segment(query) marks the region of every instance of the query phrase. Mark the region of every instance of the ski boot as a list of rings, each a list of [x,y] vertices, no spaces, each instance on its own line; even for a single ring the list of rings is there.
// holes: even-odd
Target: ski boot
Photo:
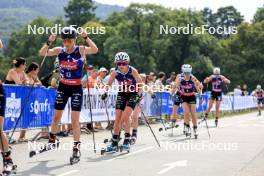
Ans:
[[[183,134],[186,135],[187,129],[187,125],[188,124],[184,123]]]
[[[46,146],[46,150],[52,150],[58,148],[59,146],[60,141],[59,140],[56,136],[55,134],[50,133],[50,136],[48,141],[48,145]]]
[[[197,139],[198,138],[197,127],[198,126],[193,126],[193,130],[195,139]]]
[[[185,132],[186,137],[191,137],[191,129],[189,124],[187,124],[186,127],[186,134]]]
[[[215,126],[218,127],[218,117],[216,117],[215,122]]]
[[[11,151],[6,152],[2,153],[3,159],[3,165],[4,165],[2,173],[3,176],[7,176],[12,174],[16,174],[17,168],[17,166],[13,164],[13,162],[10,156],[11,155]]]
[[[120,147],[120,152],[127,151],[128,154],[130,151],[130,134],[129,133],[125,133],[125,138],[123,143]]]
[[[132,134],[130,141],[130,144],[133,145],[136,143],[137,137],[137,129],[133,129]]]
[[[79,142],[74,142],[73,151],[73,153],[71,157],[70,158],[70,164],[72,165],[79,162],[80,160],[81,155],[80,148],[81,142],[77,141]]]

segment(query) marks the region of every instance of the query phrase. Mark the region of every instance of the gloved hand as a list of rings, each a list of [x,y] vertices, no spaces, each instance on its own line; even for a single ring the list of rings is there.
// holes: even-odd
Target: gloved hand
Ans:
[[[134,100],[137,105],[141,100],[142,100],[143,96],[142,94],[137,94],[136,96],[135,94],[135,99]]]
[[[101,95],[101,99],[104,100],[106,100],[107,96],[108,97],[107,93],[105,93]]]
[[[156,97],[157,96],[153,93],[151,96],[152,99],[155,99]]]

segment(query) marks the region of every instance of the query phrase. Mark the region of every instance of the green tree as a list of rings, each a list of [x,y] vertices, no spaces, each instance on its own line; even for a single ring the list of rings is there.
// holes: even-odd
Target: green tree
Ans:
[[[225,27],[227,30],[222,34],[215,33],[214,36],[218,37],[219,38],[225,38],[229,37],[232,32],[232,28],[236,27],[241,24],[244,20],[244,18],[237,9],[232,6],[226,6],[228,7],[223,7],[218,9],[216,13],[212,13],[212,10],[208,8],[206,8],[202,11],[204,22],[210,26],[211,27],[217,28],[218,27]]]
[[[262,7],[258,8],[257,12],[255,14],[253,19],[253,23],[255,23],[260,22],[264,20],[264,4]]]
[[[96,8],[93,1],[91,0],[70,0],[67,7],[64,8],[66,14],[67,22],[70,25],[75,25],[80,26],[84,25],[87,21],[93,20],[95,18],[95,14],[94,11]]]
[[[28,64],[34,61],[40,64],[43,58],[38,55],[38,51],[42,46],[48,39],[48,38],[51,33],[51,31],[47,31],[48,33],[41,34],[37,33],[35,35],[32,31],[28,31],[28,26],[26,25],[20,31],[12,33],[9,43],[9,45],[5,48],[4,53],[5,56],[9,63],[13,63],[10,61],[16,57],[25,57]],[[64,25],[64,23],[61,19],[57,19],[53,21],[51,21],[45,18],[39,17],[35,19],[30,23],[31,26],[42,27],[52,27],[56,25],[54,24],[60,24]],[[41,71],[42,75],[46,74],[50,71],[53,70],[53,63],[55,59],[56,58],[50,59],[48,56],[45,61],[45,65],[42,69]],[[57,39],[56,44],[55,42],[53,46],[59,45],[60,39]]]

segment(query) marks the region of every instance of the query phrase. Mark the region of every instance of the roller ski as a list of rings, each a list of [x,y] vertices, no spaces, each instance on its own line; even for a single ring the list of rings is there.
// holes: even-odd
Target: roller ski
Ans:
[[[14,165],[12,159],[10,157],[10,153],[11,155],[10,150],[9,152],[3,153],[2,153],[4,160],[3,158],[3,162],[4,168],[3,166],[2,176],[7,176],[11,175],[16,174],[17,170],[17,165]]]
[[[70,164],[72,165],[78,163],[80,160],[81,155],[80,148],[80,142],[76,142],[74,145],[73,149],[73,153],[71,157],[70,158]]]
[[[166,128],[159,128],[159,132],[163,131],[164,129],[166,131],[167,130],[175,128],[178,128],[179,126],[180,125],[176,124],[176,120],[172,120],[170,124],[167,126],[164,127]]]
[[[218,118],[216,118],[215,121],[215,126],[218,127]]]
[[[134,145],[136,143],[137,137],[137,130],[133,129],[132,134],[130,141],[130,145]]]
[[[259,109],[258,116],[261,116],[261,111]]]
[[[193,128],[194,138],[197,139],[198,138],[197,127],[198,126],[194,126]]]
[[[186,132],[185,133],[187,139],[188,137],[191,138],[191,129],[189,125],[186,125]]]
[[[120,152],[126,151],[128,154],[130,151],[130,137],[127,136],[124,140],[123,144],[120,146]]]
[[[183,132],[183,133],[185,136],[187,131],[187,127],[186,123],[184,123]]]
[[[43,148],[42,148],[39,150],[34,150],[30,151],[29,156],[30,158],[38,154],[52,150],[54,150],[58,148],[59,146],[60,141],[56,138],[54,139],[49,139],[48,145],[47,143]]]
[[[109,143],[111,144],[109,144],[105,147],[101,149],[101,155],[107,154],[114,153],[118,152],[119,148],[118,144],[120,140],[120,139],[119,135],[113,135],[112,139],[110,140],[106,140],[105,138],[104,142],[105,144]]]

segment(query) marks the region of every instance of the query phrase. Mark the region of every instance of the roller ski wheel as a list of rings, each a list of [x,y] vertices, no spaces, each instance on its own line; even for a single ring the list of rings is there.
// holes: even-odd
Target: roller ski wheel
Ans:
[[[130,145],[128,144],[124,144],[119,147],[120,152],[126,151],[128,154],[130,151]]]
[[[109,145],[105,148],[102,148],[101,151],[101,155],[107,154],[110,153],[114,153],[118,152],[119,148],[118,146],[114,145],[114,146],[111,144]]]
[[[215,119],[215,126],[218,127],[218,119]]]
[[[193,129],[194,138],[197,139],[198,139],[197,126],[194,126]]]
[[[159,132],[163,131],[163,128],[159,128]]]
[[[138,138],[134,137],[131,137],[130,141],[130,145],[134,145],[136,143],[136,139]]]
[[[13,165],[13,163],[8,163],[10,164],[5,164],[4,167],[2,174],[2,176],[9,176],[17,173],[17,165]]]
[[[188,139],[188,137],[191,138],[191,131],[190,127],[185,128],[187,129],[185,134]]]
[[[77,163],[81,160],[80,159],[81,154],[79,149],[73,149],[73,154],[70,158],[70,164],[72,165]]]

